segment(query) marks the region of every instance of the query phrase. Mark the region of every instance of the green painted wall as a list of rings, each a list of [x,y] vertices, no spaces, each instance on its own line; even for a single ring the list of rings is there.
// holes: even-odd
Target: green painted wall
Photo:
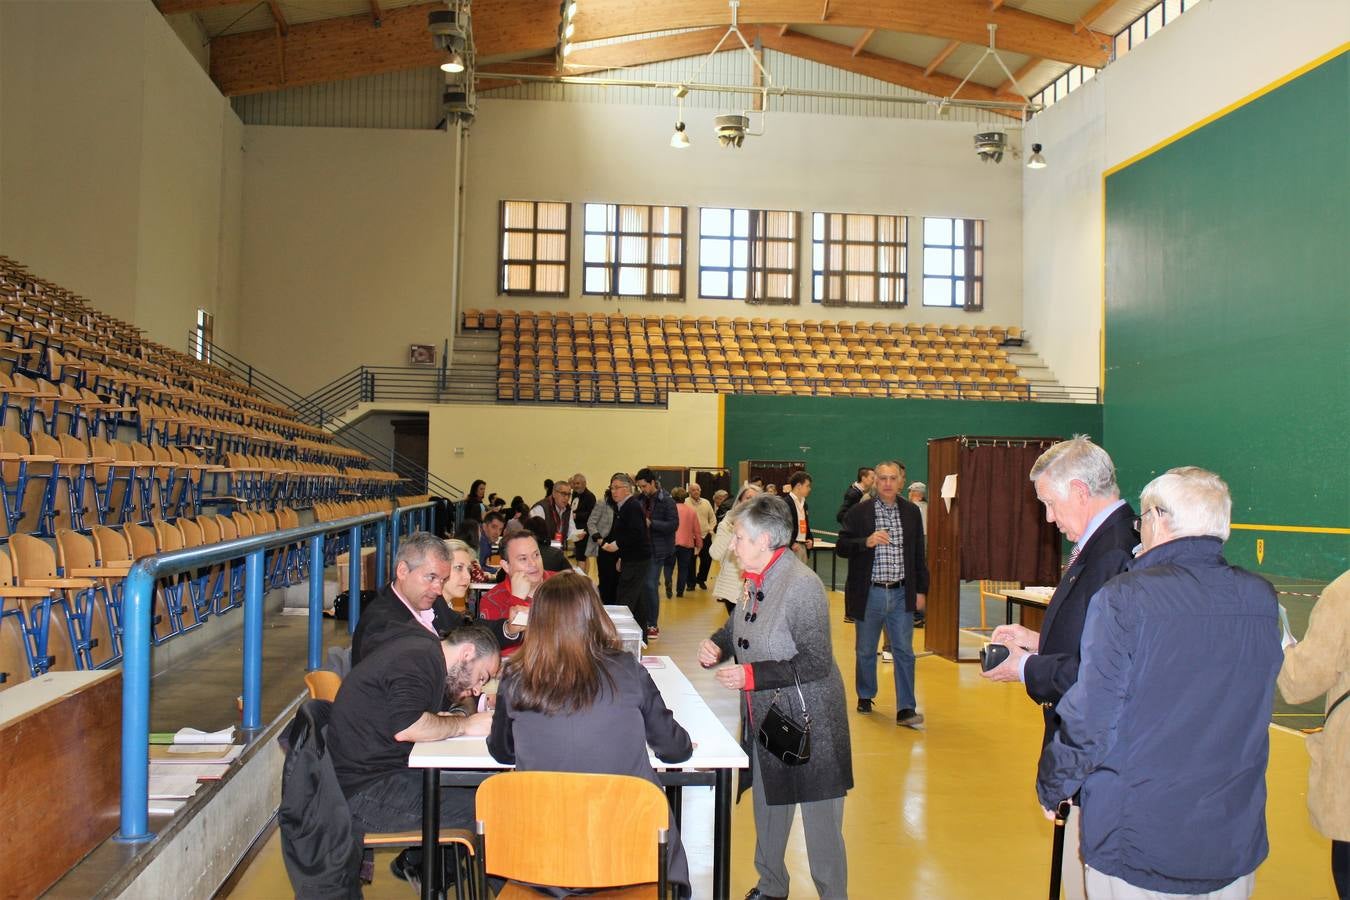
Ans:
[[[1350,526],[1350,149],[1350,54],[1343,54],[1106,178],[1107,266],[1105,437],[1127,495],[1134,497],[1149,479],[1173,466],[1193,464],[1211,468],[1227,480],[1234,495],[1234,523],[1339,528]],[[1329,579],[1350,566],[1350,535],[1234,531],[1226,553],[1232,562],[1270,574]],[[1257,564],[1256,539],[1265,540],[1264,563]]]
[[[725,401],[724,461],[736,478],[736,466],[745,459],[805,459],[814,482],[810,505],[813,528],[837,531],[834,517],[844,492],[854,479],[858,465],[871,465],[889,457],[905,462],[907,482],[927,481],[927,439],[955,435],[1022,436],[1069,436],[1078,433],[1101,437],[1101,408],[1095,405],[1006,402],[832,398],[729,395]],[[799,448],[803,445],[811,447],[804,455]],[[930,485],[930,502],[936,488]]]

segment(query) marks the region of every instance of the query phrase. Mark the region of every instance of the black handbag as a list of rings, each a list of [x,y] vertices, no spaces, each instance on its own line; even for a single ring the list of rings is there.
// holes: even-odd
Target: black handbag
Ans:
[[[759,744],[785,764],[792,766],[805,764],[810,758],[811,724],[799,683],[794,672],[794,681],[801,705],[801,723],[794,720],[790,706],[786,711],[780,708],[776,691],[759,729],[757,737]]]

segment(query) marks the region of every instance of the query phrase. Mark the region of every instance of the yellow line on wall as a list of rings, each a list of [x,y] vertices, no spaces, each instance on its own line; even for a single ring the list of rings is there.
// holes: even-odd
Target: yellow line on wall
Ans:
[[[1346,42],[1334,49],[1301,66],[1280,78],[1226,106],[1145,150],[1106,170],[1103,177],[1109,176],[1160,150],[1237,109],[1273,91],[1287,83],[1338,56],[1350,50],[1350,42]]]
[[[1298,526],[1232,523],[1230,527],[1234,530],[1283,532],[1288,533],[1325,534],[1336,535],[1350,535],[1350,528],[1330,527]]]
[[[718,407],[717,420],[717,437],[716,435],[717,446],[716,450],[717,456],[717,465],[720,469],[725,467],[724,450],[725,418],[725,412],[726,394],[719,393],[717,396]]]

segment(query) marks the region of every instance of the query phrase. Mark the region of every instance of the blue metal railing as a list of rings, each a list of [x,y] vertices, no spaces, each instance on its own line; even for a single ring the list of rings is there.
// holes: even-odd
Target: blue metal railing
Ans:
[[[321,667],[323,635],[324,540],[329,534],[348,534],[349,631],[354,632],[359,620],[362,529],[373,525],[376,556],[376,580],[381,584],[387,576],[386,568],[396,553],[400,526],[411,518],[410,528],[429,529],[433,502],[398,507],[391,512],[377,512],[188,549],[172,551],[138,560],[127,573],[123,601],[123,654],[122,773],[119,842],[140,842],[152,838],[148,825],[149,719],[153,598],[158,579],[244,557],[245,563],[243,674],[243,730],[255,732],[262,728],[261,714],[265,555],[268,550],[308,542],[310,551],[307,668],[311,670]]]

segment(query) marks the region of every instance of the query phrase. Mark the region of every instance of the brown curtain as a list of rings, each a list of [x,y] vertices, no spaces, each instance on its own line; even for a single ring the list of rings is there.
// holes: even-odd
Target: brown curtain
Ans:
[[[1028,474],[1045,447],[1034,443],[1029,446],[967,446],[961,448],[958,487],[961,545],[961,579],[966,580],[990,579],[1019,581],[1025,584],[1051,585],[1058,582],[1060,542],[1056,526],[1047,522]],[[931,502],[940,503],[939,485],[931,486]]]

